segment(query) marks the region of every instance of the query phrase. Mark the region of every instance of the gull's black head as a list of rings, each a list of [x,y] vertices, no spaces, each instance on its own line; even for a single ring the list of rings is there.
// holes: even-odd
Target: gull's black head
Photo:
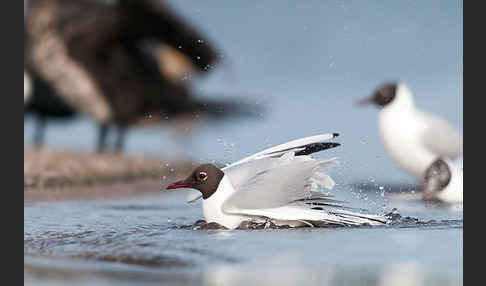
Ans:
[[[200,191],[204,199],[209,198],[217,189],[224,175],[224,174],[220,169],[215,166],[211,164],[202,164],[195,169],[189,177],[184,180],[176,182],[168,186],[167,189],[188,188],[192,188]]]
[[[358,102],[358,105],[365,105],[372,104],[383,107],[390,103],[395,99],[398,88],[398,84],[394,82],[389,82],[391,83],[386,83],[381,85],[375,90],[371,96],[362,100]]]
[[[420,189],[423,193],[426,200],[432,199],[434,195],[443,190],[449,183],[451,179],[451,172],[446,162],[442,159],[438,159],[432,164],[427,169],[424,174],[420,183]]]

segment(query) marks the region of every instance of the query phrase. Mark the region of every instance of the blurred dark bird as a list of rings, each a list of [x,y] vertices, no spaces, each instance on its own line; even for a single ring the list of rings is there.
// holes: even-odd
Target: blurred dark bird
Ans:
[[[115,126],[118,132],[114,148],[117,152],[123,150],[124,134],[130,126],[143,123],[151,123],[183,116],[191,116],[196,119],[202,116],[218,119],[227,117],[260,115],[260,110],[256,106],[233,100],[204,100],[196,98],[188,86],[188,78],[195,73],[202,74],[212,69],[218,62],[217,50],[195,29],[176,15],[161,0],[126,0],[112,1],[90,0],[29,0],[27,9],[25,25],[27,39],[25,43],[27,66],[50,85],[57,95],[77,112],[87,115],[99,123],[100,127],[97,149],[102,152],[106,147],[106,138],[109,126]],[[37,94],[34,87],[33,94]]]
[[[33,137],[33,142],[36,147],[42,146],[44,142],[46,124],[48,119],[62,120],[71,119],[76,116],[76,111],[68,104],[64,101],[62,97],[58,96],[51,86],[41,77],[35,72],[24,71],[24,114],[31,114],[37,117],[35,129],[35,133]]]

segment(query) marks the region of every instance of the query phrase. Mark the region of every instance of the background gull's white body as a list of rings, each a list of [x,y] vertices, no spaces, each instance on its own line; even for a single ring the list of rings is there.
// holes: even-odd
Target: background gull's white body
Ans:
[[[395,99],[381,110],[379,114],[379,121],[380,135],[385,149],[395,163],[400,167],[413,176],[420,177],[428,166],[439,157],[444,157],[455,158],[461,155],[463,151],[462,136],[452,125],[433,115],[425,113],[415,108],[412,93],[404,84],[400,84],[396,93]]]

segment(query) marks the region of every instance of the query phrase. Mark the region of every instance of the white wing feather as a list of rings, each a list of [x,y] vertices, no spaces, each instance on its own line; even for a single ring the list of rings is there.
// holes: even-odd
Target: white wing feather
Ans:
[[[387,223],[390,220],[384,216],[354,212],[349,211],[342,209],[335,211],[326,211],[313,209],[307,206],[299,205],[288,205],[282,207],[263,209],[242,209],[234,213],[249,216],[269,218],[273,220],[288,222],[301,221],[309,222],[313,225],[318,224],[326,224],[347,226],[368,224],[373,225],[382,225]]]
[[[334,133],[325,133],[327,134],[316,135],[298,139],[285,143],[266,149],[257,153],[244,158],[222,169],[224,171],[228,168],[233,167],[240,164],[254,160],[262,159],[268,157],[281,155],[290,151],[299,151],[305,149],[304,145],[326,141],[333,138],[338,135]]]
[[[259,152],[244,158],[223,168],[222,171],[231,178],[232,183],[235,188],[238,189],[241,183],[258,173],[276,166],[283,161],[275,161],[274,158],[280,156],[286,153],[294,153],[305,149],[306,145],[324,142],[339,135],[336,133],[326,133],[324,134],[316,135],[298,139],[272,147]],[[192,193],[187,196],[187,202],[190,203],[194,202],[202,198],[202,195],[196,193]],[[308,160],[309,156],[297,156],[302,160]],[[323,187],[328,187],[332,184],[328,179],[326,184],[325,182]],[[319,177],[324,181],[326,175]]]
[[[243,209],[259,209],[283,206],[298,200],[309,198],[318,190],[318,185],[331,189],[335,184],[331,177],[324,172],[328,166],[339,164],[336,159],[313,159],[308,156],[301,156],[295,157],[292,151],[279,158],[270,158],[266,159],[275,162],[276,166],[256,173],[250,178],[242,178],[239,176],[240,181],[234,182],[232,174],[229,177],[236,192],[226,200],[222,207],[223,211],[231,213]]]
[[[455,128],[452,125],[438,117],[423,112],[419,114],[423,117],[426,124],[425,130],[423,136],[423,141],[426,147],[432,152],[441,156],[452,158],[455,158],[463,154],[463,135]]]
[[[302,221],[321,224],[344,225],[360,225],[366,223],[375,225],[387,223],[387,218],[383,216],[363,213],[355,209],[346,207],[339,204],[344,202],[332,199],[332,195],[321,192],[318,185],[328,189],[333,189],[335,184],[333,180],[325,171],[330,166],[339,164],[337,159],[315,159],[308,156],[295,156],[292,151],[279,158],[266,158],[253,162],[244,163],[230,169],[229,177],[236,190],[222,205],[223,212],[230,214],[269,218],[278,221]],[[233,183],[235,177],[239,179]]]

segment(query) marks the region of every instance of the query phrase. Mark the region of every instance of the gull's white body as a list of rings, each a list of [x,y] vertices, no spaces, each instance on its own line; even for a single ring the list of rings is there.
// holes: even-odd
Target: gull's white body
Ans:
[[[386,219],[382,216],[358,213],[350,211],[341,206],[335,204],[340,202],[330,199],[333,195],[325,194],[318,190],[319,185],[331,190],[336,183],[324,171],[328,166],[338,164],[337,159],[315,159],[307,155],[295,156],[295,152],[304,149],[300,146],[314,142],[320,142],[334,137],[331,133],[323,135],[303,138],[274,147],[255,154],[228,166],[221,170],[225,173],[216,191],[209,198],[202,200],[203,214],[207,222],[215,222],[230,229],[236,228],[245,220],[261,222],[269,220],[278,225],[284,225],[297,226],[307,224],[311,221],[317,221],[343,225],[376,224],[386,223]],[[329,205],[320,210],[313,209],[299,199],[320,196],[320,201],[335,205]]]
[[[439,157],[444,157],[455,158],[461,155],[463,151],[462,136],[453,126],[439,118],[416,109],[413,100],[413,96],[409,89],[403,84],[399,84],[395,99],[381,110],[379,114],[379,121],[380,135],[386,151],[396,164],[410,174],[419,178],[428,166]]]
[[[236,228],[246,218],[239,216],[233,215],[229,215],[224,213],[221,207],[223,204],[235,191],[228,178],[229,177],[225,175],[221,181],[216,192],[209,198],[205,199],[202,204],[203,208],[203,214],[207,222],[217,222],[226,227],[232,229]]]

